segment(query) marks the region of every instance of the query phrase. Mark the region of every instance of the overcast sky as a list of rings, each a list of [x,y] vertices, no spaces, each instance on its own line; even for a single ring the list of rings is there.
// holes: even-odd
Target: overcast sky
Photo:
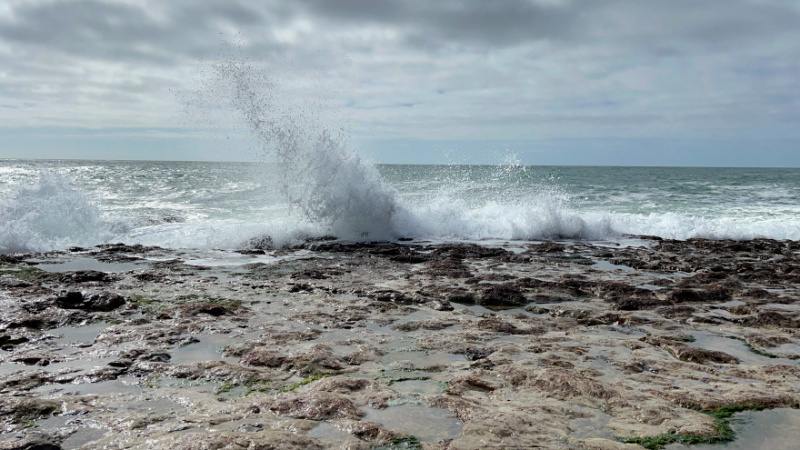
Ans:
[[[306,96],[340,112],[353,145],[380,163],[494,163],[511,153],[528,164],[800,166],[800,0],[297,0],[287,1],[201,0],[102,0],[80,1],[0,0],[0,158],[33,157],[121,159],[242,159],[236,139],[220,139],[227,124],[202,130],[210,121],[194,120],[208,112],[186,107],[186,92],[196,88],[205,64],[223,57],[232,42],[236,52],[268,68],[285,94]],[[214,140],[197,136],[218,134]]]

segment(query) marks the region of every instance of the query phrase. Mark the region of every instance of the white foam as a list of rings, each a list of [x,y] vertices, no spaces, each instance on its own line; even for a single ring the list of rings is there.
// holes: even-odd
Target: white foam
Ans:
[[[85,195],[75,188],[67,176],[42,170],[33,182],[13,188],[3,196],[0,202],[0,253],[27,252],[43,251],[77,245],[91,245],[105,241],[110,233],[109,228],[100,219],[100,212],[97,206]]]

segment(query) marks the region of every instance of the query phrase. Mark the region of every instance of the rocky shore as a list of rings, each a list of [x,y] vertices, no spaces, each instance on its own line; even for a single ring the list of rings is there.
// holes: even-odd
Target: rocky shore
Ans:
[[[661,448],[668,445],[730,442],[737,437],[730,424],[732,413],[800,406],[800,306],[800,242],[763,240],[739,241],[671,241],[641,236],[627,245],[580,242],[499,243],[482,245],[414,242],[354,244],[319,239],[294,249],[198,252],[118,244],[43,254],[0,255],[0,449],[117,448],[218,449],[411,448],[442,449],[523,448]]]

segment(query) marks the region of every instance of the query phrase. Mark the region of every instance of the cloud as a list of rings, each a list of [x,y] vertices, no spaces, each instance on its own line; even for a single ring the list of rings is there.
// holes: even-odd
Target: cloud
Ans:
[[[7,1],[0,10],[0,105],[31,105],[24,108],[0,108],[0,121],[5,126],[138,127],[183,126],[175,94],[191,83],[201,62],[225,57],[225,40],[239,43],[229,48],[254,61],[264,61],[292,96],[337,97],[357,136],[369,138],[465,139],[524,139],[574,137],[626,137],[637,138],[730,136],[800,138],[800,7],[796,0],[460,0],[337,0],[254,1],[236,0],[176,0],[168,2],[121,0]]]

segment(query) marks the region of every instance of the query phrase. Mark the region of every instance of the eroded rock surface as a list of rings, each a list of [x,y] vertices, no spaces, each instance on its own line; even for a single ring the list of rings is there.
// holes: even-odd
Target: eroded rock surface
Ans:
[[[365,448],[477,449],[482,448],[637,448],[627,438],[667,435],[715,436],[718,425],[706,410],[729,406],[769,408],[800,406],[800,303],[800,243],[787,241],[639,240],[639,246],[597,246],[582,242],[510,243],[505,247],[468,244],[348,244],[324,237],[293,249],[271,250],[267,243],[252,250],[227,253],[226,265],[192,265],[209,255],[121,244],[42,255],[4,255],[0,267],[0,448]],[[124,272],[44,272],[35,266],[44,261],[64,262],[76,257],[140,265],[140,269]]]

